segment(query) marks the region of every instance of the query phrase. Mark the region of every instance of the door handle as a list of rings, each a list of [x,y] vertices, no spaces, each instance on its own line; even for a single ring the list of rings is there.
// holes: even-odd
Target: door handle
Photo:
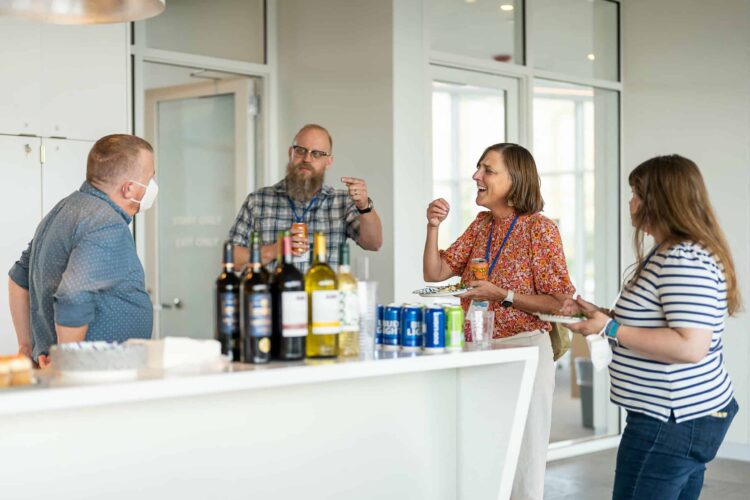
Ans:
[[[172,302],[170,303],[161,303],[160,305],[160,309],[182,309],[183,305],[183,304],[180,298],[174,298]]]

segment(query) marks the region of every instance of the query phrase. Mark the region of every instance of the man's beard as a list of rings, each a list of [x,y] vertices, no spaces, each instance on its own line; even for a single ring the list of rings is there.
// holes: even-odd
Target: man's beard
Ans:
[[[294,200],[302,202],[309,202],[320,189],[324,181],[325,171],[317,175],[313,167],[303,164],[295,166],[290,163],[287,167],[286,186],[288,195]],[[311,170],[309,175],[301,170],[303,166]]]

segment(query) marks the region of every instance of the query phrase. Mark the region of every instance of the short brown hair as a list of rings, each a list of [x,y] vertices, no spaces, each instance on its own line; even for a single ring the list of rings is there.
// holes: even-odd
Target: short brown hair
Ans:
[[[508,143],[497,143],[486,148],[478,161],[477,166],[481,163],[489,152],[493,151],[501,155],[510,175],[512,185],[508,197],[508,201],[519,214],[532,214],[542,211],[544,203],[540,187],[540,180],[534,158],[528,150],[518,144]]]
[[[333,149],[333,143],[331,135],[326,128],[317,124],[311,123],[303,126],[297,133],[294,138],[295,140],[299,135],[308,130],[318,130],[326,134],[329,141],[330,149],[329,154]]]
[[[88,155],[86,180],[90,183],[95,183],[109,185],[116,183],[124,177],[132,174],[134,168],[138,163],[140,152],[144,150],[153,153],[153,148],[147,141],[134,135],[122,134],[112,134],[99,139],[93,146]]]

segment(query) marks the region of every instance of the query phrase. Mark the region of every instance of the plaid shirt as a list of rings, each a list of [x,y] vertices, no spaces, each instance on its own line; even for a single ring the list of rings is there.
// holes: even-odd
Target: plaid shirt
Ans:
[[[348,237],[356,242],[359,235],[359,214],[347,190],[336,190],[330,186],[324,184],[309,209],[304,214],[306,206],[302,206],[299,202],[294,202],[294,212],[286,188],[286,178],[276,184],[259,189],[249,194],[238,213],[235,223],[229,232],[229,239],[233,244],[248,247],[250,231],[259,232],[262,244],[275,243],[279,231],[289,230],[296,217],[301,217],[300,222],[307,223],[309,240],[312,244],[314,232],[322,232],[326,235],[327,251],[327,262],[334,267],[338,264],[340,246]],[[304,274],[311,266],[306,259],[294,258],[295,266]]]

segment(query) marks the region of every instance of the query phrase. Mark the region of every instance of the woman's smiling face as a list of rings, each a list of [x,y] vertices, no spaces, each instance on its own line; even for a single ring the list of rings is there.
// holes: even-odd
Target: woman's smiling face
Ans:
[[[476,201],[477,205],[490,209],[508,207],[507,198],[512,186],[512,182],[508,170],[500,153],[491,150],[480,161],[472,178],[477,184],[477,194]]]

